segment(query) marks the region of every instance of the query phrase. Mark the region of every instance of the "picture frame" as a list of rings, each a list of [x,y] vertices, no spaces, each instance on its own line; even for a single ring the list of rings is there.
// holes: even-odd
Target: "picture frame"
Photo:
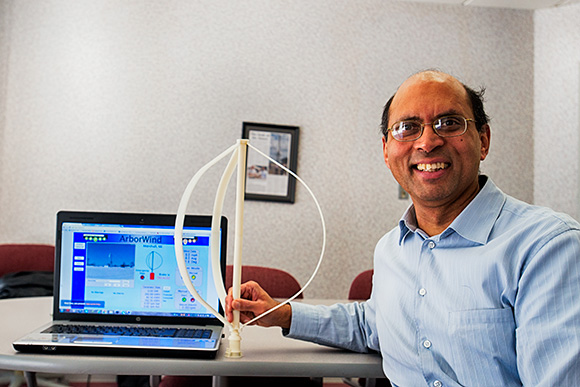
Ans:
[[[245,200],[256,200],[294,203],[295,199],[296,179],[287,172],[252,149],[248,148],[246,164]],[[251,145],[286,167],[296,174],[298,151],[299,127],[294,126],[247,122],[243,122],[242,139],[248,139]]]

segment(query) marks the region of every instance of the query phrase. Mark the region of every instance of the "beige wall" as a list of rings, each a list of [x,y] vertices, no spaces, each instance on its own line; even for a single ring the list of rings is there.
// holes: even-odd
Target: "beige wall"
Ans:
[[[324,298],[345,297],[351,280],[358,272],[371,267],[375,242],[396,223],[409,202],[397,199],[397,185],[383,162],[378,128],[383,104],[408,75],[428,67],[451,72],[471,86],[487,85],[487,110],[492,119],[492,151],[482,167],[504,191],[526,201],[534,201],[534,97],[534,15],[533,11],[389,2],[382,0],[339,1],[335,0],[127,1],[1,0],[0,93],[0,242],[53,242],[55,213],[61,209],[159,212],[175,212],[184,188],[193,173],[240,137],[243,120],[301,126],[298,173],[316,193],[327,221],[328,237],[326,260],[306,296]],[[246,203],[244,262],[278,267],[290,271],[305,284],[317,261],[322,237],[315,209],[305,189],[298,187],[295,205],[260,202]],[[220,168],[201,183],[190,211],[210,214],[217,180],[222,172]],[[233,223],[233,196],[230,188],[225,212]]]
[[[536,204],[545,205],[580,218],[580,167],[580,51],[580,5],[568,6],[536,11],[534,18],[535,51],[534,56],[534,187],[534,200]]]

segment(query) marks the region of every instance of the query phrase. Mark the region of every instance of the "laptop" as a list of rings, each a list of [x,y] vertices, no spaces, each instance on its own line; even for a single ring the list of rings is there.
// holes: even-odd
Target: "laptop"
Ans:
[[[121,213],[63,212],[57,214],[54,285],[53,322],[12,343],[15,349],[22,352],[64,354],[124,355],[203,358],[215,358],[222,336],[223,324],[191,295],[184,285],[176,261],[174,247],[175,215]],[[211,216],[185,216],[183,242],[187,269],[198,292],[215,310],[223,314],[213,280],[210,252]],[[220,257],[222,277],[225,273],[227,230],[227,219],[223,216],[220,223]]]

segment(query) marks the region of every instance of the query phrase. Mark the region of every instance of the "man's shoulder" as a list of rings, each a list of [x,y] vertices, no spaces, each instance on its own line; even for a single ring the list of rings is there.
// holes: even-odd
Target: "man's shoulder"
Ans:
[[[395,244],[398,245],[402,231],[399,225],[398,225],[394,227],[380,238],[377,244],[377,246],[391,245]]]
[[[569,215],[555,211],[547,207],[532,205],[508,196],[498,218],[495,223],[491,232],[489,241],[496,240],[503,240],[507,237],[511,242],[525,246],[524,250],[529,252],[538,251],[552,241],[559,240],[563,243],[568,244],[572,244],[580,248],[580,224]]]
[[[520,227],[537,227],[541,226],[547,228],[554,228],[563,230],[580,230],[580,223],[567,214],[555,211],[547,207],[529,204],[508,195],[504,205],[500,214],[500,218],[506,218],[506,220],[519,224]]]

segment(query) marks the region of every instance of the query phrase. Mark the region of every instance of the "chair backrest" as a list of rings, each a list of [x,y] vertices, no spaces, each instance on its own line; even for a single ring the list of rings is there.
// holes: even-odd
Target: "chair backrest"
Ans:
[[[278,269],[266,267],[246,265],[242,265],[242,283],[252,280],[256,282],[273,298],[289,298],[298,292],[301,288],[299,282],[289,273]],[[233,265],[227,265],[226,270],[226,290],[232,286],[233,270]],[[303,297],[301,293],[297,298],[302,299]]]
[[[372,278],[374,271],[371,269],[362,272],[356,276],[351,285],[348,296],[349,300],[366,300],[370,298],[372,287]]]
[[[54,271],[55,249],[54,245],[36,244],[0,244],[0,276],[10,273],[24,271]]]

